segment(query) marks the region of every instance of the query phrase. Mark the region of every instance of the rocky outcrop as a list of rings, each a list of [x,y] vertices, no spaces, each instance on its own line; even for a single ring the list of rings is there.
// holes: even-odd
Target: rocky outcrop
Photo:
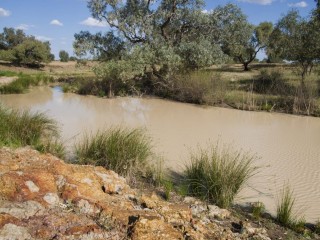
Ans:
[[[230,212],[212,205],[208,206],[192,198],[185,198],[185,202],[173,203],[165,201],[155,193],[146,194],[140,191],[131,189],[127,184],[125,179],[113,172],[100,167],[67,164],[61,160],[49,154],[41,154],[34,150],[28,148],[13,150],[3,147],[0,151],[0,239],[107,239],[236,239],[269,239],[264,229],[242,224],[239,229],[233,229],[232,225],[224,223],[230,218]]]

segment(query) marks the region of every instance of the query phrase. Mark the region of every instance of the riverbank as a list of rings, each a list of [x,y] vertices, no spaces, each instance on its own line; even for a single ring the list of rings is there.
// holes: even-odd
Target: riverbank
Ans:
[[[224,107],[250,111],[257,111],[276,112],[300,115],[316,116],[320,116],[320,80],[319,75],[316,70],[302,82],[299,76],[295,74],[295,67],[288,64],[252,64],[251,71],[243,71],[241,65],[233,64],[217,66],[202,70],[186,73],[180,73],[173,75],[165,83],[155,82],[146,76],[139,79],[130,80],[123,82],[115,80],[112,85],[112,93],[108,80],[98,79],[93,72],[92,68],[99,63],[90,61],[83,63],[70,62],[64,63],[54,61],[40,70],[19,68],[11,66],[7,64],[0,64],[0,71],[5,72],[20,72],[31,75],[37,74],[46,75],[55,82],[61,86],[65,92],[71,92],[84,95],[94,95],[99,97],[114,96],[154,96],[181,102],[212,106]]]
[[[143,128],[147,130],[148,134],[154,141],[154,150],[163,160],[164,166],[182,172],[185,164],[188,163],[190,151],[195,150],[198,146],[207,147],[209,143],[215,143],[219,142],[223,145],[230,145],[231,149],[240,149],[256,154],[258,158],[254,165],[260,166],[259,174],[255,175],[236,201],[247,202],[259,201],[264,203],[267,209],[275,215],[276,211],[275,207],[277,198],[285,182],[289,182],[295,193],[297,208],[302,209],[307,221],[316,222],[320,215],[320,210],[318,206],[319,194],[317,176],[320,162],[318,160],[320,136],[320,120],[316,118],[274,113],[258,112],[249,112],[231,109],[211,107],[201,107],[197,105],[180,103],[172,101],[150,98],[139,98],[125,97],[108,99],[62,92],[60,87],[51,88],[47,87],[32,88],[27,94],[1,95],[0,100],[5,106],[22,109],[29,109],[33,112],[45,112],[58,123],[61,128],[62,141],[70,148],[82,139],[83,134],[90,134],[114,126],[120,126],[134,128]]]
[[[163,189],[131,189],[124,179],[113,172],[100,167],[74,165],[65,163],[61,160],[49,154],[41,154],[29,148],[16,149],[0,148],[0,167],[1,171],[0,182],[1,209],[0,218],[0,238],[9,239],[31,239],[35,238],[78,239],[192,239],[264,239],[305,239],[304,237],[284,228],[274,224],[272,220],[265,218],[256,219],[252,214],[238,211],[234,209],[228,210],[220,208],[214,205],[209,205],[194,198],[174,196],[169,202],[163,199]],[[320,239],[315,233],[313,239]]]

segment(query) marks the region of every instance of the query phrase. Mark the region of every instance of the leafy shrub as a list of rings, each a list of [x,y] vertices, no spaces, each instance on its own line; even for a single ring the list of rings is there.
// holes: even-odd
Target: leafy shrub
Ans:
[[[235,197],[243,186],[253,174],[255,174],[257,167],[252,166],[255,156],[239,151],[233,151],[228,148],[219,149],[217,144],[216,146],[212,146],[208,149],[199,149],[198,151],[191,154],[191,162],[185,166],[184,178],[189,188],[189,194],[200,197],[223,208],[227,208],[232,204]]]
[[[113,170],[121,175],[127,176],[133,173],[144,170],[147,164],[147,160],[151,155],[151,151],[152,147],[150,138],[147,137],[145,132],[141,129],[131,129],[116,127],[97,132],[95,135],[85,135],[82,141],[75,146],[75,151],[78,163],[83,164],[91,164],[104,167]]]
[[[219,75],[203,71],[197,71],[197,72],[178,75],[176,76],[173,84],[173,88],[169,94],[169,97],[182,102],[186,102],[200,104],[208,104],[212,105],[223,102],[226,93],[227,85],[225,81],[223,81]]]

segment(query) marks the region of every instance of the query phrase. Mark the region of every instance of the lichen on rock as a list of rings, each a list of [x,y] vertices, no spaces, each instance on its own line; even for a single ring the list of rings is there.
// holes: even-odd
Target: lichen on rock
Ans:
[[[138,190],[131,189],[125,179],[112,171],[99,167],[68,164],[49,154],[42,154],[29,148],[13,150],[3,147],[0,151],[0,239],[135,239],[234,239],[248,239],[249,234],[257,239],[268,239],[266,231],[256,229],[251,226],[245,234],[233,233],[230,228],[220,226],[215,219],[229,219],[230,211],[220,209],[215,206],[207,206],[200,202],[195,202],[190,198],[184,202],[174,203],[164,200],[155,193],[142,193]]]

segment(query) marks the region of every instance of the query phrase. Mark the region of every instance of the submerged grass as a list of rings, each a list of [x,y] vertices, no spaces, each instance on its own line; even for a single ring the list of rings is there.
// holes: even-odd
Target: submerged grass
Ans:
[[[64,149],[63,145],[59,141],[59,134],[57,125],[55,121],[49,118],[43,113],[32,113],[26,110],[24,111],[15,110],[6,108],[0,105],[0,146],[18,147],[27,146],[31,146],[35,148],[44,152],[49,152],[54,154],[59,152],[59,156],[62,157],[64,154]]]
[[[139,171],[143,171],[147,164],[147,159],[151,156],[152,152],[151,139],[148,137],[143,129],[131,129],[118,127],[114,127],[106,130],[97,132],[95,135],[85,135],[82,141],[75,146],[75,153],[77,158],[77,162],[81,164],[91,164],[105,167],[114,171],[124,176],[128,176]]]
[[[218,145],[213,145],[208,149],[199,149],[198,151],[191,154],[191,160],[189,164],[185,166],[184,178],[188,187],[189,194],[203,199],[213,203],[223,208],[228,208],[233,203],[234,199],[241,189],[251,176],[252,176],[256,173],[257,167],[252,166],[255,159],[255,156],[248,153],[244,153],[240,151],[233,151],[229,148],[226,147],[219,149]]]

